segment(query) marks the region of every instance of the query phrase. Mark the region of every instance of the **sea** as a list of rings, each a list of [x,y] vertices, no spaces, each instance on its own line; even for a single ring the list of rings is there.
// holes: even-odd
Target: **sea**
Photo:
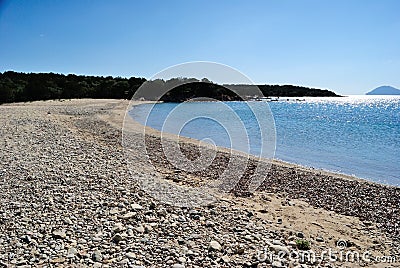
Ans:
[[[144,104],[133,107],[128,113],[134,120],[158,130],[204,141],[219,146],[242,151],[257,156],[276,159],[309,167],[331,171],[354,176],[375,182],[400,187],[400,96],[348,96],[346,97],[329,97],[283,98],[258,101],[236,102],[196,102]]]

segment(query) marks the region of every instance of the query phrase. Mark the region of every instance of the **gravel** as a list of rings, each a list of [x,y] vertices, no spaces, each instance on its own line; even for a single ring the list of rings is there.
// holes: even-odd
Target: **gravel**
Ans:
[[[299,235],[292,232],[273,230],[269,222],[254,216],[252,212],[235,207],[233,201],[220,199],[208,206],[195,208],[184,208],[160,203],[140,189],[128,169],[121,145],[121,130],[99,119],[98,115],[109,114],[121,101],[74,100],[70,101],[54,101],[0,106],[1,143],[0,164],[0,266],[56,266],[133,267],[258,267],[300,267],[298,262],[278,255],[279,250],[273,251],[275,261],[267,260],[260,261],[259,252],[267,248],[290,250],[289,237]],[[399,236],[398,221],[399,188],[341,180],[290,169],[274,167],[269,180],[265,182],[261,189],[270,188],[277,192],[283,192],[294,198],[302,198],[316,206],[358,216],[364,216],[395,236]],[[196,174],[207,180],[212,179],[226,164],[226,154],[219,153],[220,164],[206,174]],[[147,169],[138,162],[137,175],[148,176]],[[244,182],[232,193],[245,195]],[[156,161],[165,169],[169,168],[162,157]],[[156,148],[156,138],[151,137],[147,140]],[[274,240],[282,241],[282,245],[273,245]],[[303,263],[301,267],[309,267],[311,263]]]

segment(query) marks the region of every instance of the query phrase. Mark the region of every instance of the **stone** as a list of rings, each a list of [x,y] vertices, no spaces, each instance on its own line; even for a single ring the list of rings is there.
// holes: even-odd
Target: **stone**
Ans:
[[[183,268],[186,267],[182,264],[174,264],[173,263],[172,268]]]
[[[134,212],[129,212],[121,216],[122,219],[128,219],[133,217],[137,214]]]
[[[142,206],[136,203],[132,204],[131,203],[131,208],[135,210],[141,210],[144,208]]]
[[[197,210],[193,209],[192,208],[189,212],[190,215],[194,215],[199,214],[197,215],[202,214]]]
[[[109,211],[110,215],[118,214],[119,213],[119,209],[116,207],[114,208]]]
[[[155,202],[151,201],[149,207],[150,210],[154,210],[156,207],[156,206]]]
[[[115,243],[118,243],[123,240],[123,238],[120,234],[116,234],[112,237],[112,241]]]
[[[129,252],[124,255],[129,259],[135,259],[136,258],[136,254],[131,252]]]
[[[230,261],[230,260],[229,256],[225,255],[221,257],[221,260],[225,263],[229,263]]]
[[[97,250],[93,252],[92,255],[92,260],[96,262],[98,262],[102,261],[103,257],[100,251],[98,250]]]
[[[167,214],[167,210],[164,208],[160,208],[157,212],[158,216],[163,217],[165,217]]]
[[[318,242],[324,242],[324,239],[321,237],[317,237],[316,240]]]
[[[149,224],[145,224],[144,227],[146,233],[150,233],[153,229],[153,227]]]
[[[93,265],[93,268],[101,268],[102,266],[103,265],[99,262],[95,262]]]
[[[369,221],[364,221],[364,224],[367,226],[372,226],[373,224],[373,222]]]
[[[283,245],[282,241],[276,239],[275,238],[272,242],[273,245],[277,245],[284,246],[284,243]]]
[[[240,255],[244,254],[245,250],[245,248],[243,244],[241,244],[237,246],[234,248],[234,253]]]
[[[138,233],[144,233],[145,232],[145,228],[141,225],[138,226],[134,228]]]
[[[214,226],[214,222],[213,222],[209,220],[208,219],[205,223],[205,226],[209,227],[213,227]]]
[[[186,255],[191,256],[195,255],[195,254],[192,250],[188,250],[186,253]]]
[[[87,242],[87,240],[82,238],[79,238],[77,242],[80,244],[86,244]]]
[[[67,258],[71,258],[75,257],[78,252],[76,248],[72,247],[70,249],[69,247],[67,254]]]
[[[283,267],[281,262],[277,260],[276,260],[274,261],[273,261],[271,265],[272,265],[273,268],[282,268]]]
[[[251,235],[247,235],[243,238],[245,239],[246,239],[246,240],[251,242],[253,239]]]
[[[127,235],[130,237],[134,236],[134,233],[132,229],[128,229],[127,231]]]
[[[121,265],[125,265],[124,266],[129,263],[129,259],[126,258],[122,260],[118,263]]]
[[[50,263],[56,264],[54,263],[61,263],[65,262],[66,259],[62,257],[58,257],[56,258],[52,259],[51,258]]]
[[[212,250],[216,251],[220,251],[222,250],[222,246],[216,241],[214,240],[210,242],[209,245],[209,249]]]
[[[126,229],[122,223],[119,222],[115,224],[112,230],[114,233],[118,233],[124,231]]]
[[[61,230],[54,230],[52,233],[53,237],[56,239],[64,239],[66,238],[66,234],[65,231]]]
[[[31,243],[32,240],[30,236],[28,235],[23,235],[21,238],[21,240],[22,242],[27,244]]]
[[[271,249],[275,252],[277,253],[284,252],[287,254],[291,253],[290,252],[290,251],[287,247],[279,245],[270,245],[270,249]]]

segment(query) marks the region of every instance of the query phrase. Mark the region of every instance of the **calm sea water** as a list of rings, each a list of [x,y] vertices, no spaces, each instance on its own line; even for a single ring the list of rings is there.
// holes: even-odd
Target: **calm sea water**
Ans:
[[[305,98],[305,102],[293,100],[274,102],[235,102],[217,103],[209,102],[177,104],[178,103],[147,104],[136,106],[129,113],[135,120],[159,130],[206,141],[212,142],[219,146],[229,147],[253,154],[265,157],[272,157],[274,138],[271,128],[275,125],[276,133],[276,143],[275,158],[289,162],[322,169],[353,175],[373,181],[393,185],[400,187],[400,97],[384,96],[352,96],[339,98]]]

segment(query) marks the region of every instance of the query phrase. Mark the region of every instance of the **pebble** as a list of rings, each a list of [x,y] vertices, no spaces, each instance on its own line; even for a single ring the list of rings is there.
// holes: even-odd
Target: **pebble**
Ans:
[[[290,252],[290,251],[287,247],[279,245],[270,245],[270,249],[271,249],[275,252],[277,253],[281,252],[285,252],[287,254],[291,253]]]
[[[135,216],[137,214],[134,212],[129,212],[121,216],[122,219],[129,219]]]
[[[61,230],[54,230],[52,233],[53,237],[57,239],[64,239],[66,238],[66,234],[65,231]]]
[[[271,265],[272,265],[273,268],[280,268],[284,267],[280,261],[276,260],[274,261],[273,261]]]
[[[116,207],[112,209],[108,212],[112,215],[120,213],[119,212],[119,211],[118,207]]]
[[[126,229],[124,225],[121,223],[119,222],[115,224],[112,230],[113,230],[114,233],[118,233],[124,231]]]
[[[124,255],[129,259],[135,259],[136,258],[136,254],[131,252],[129,252]]]
[[[123,240],[123,238],[120,234],[116,234],[112,237],[112,241],[115,243],[118,243]]]
[[[51,258],[50,263],[56,264],[54,263],[61,263],[65,262],[65,258],[61,257],[57,257],[57,258],[52,259]],[[23,264],[21,263],[17,264],[19,265]]]
[[[283,242],[279,240],[274,239],[273,241],[272,239],[272,244],[275,245],[279,245],[284,246]]]
[[[210,242],[209,245],[209,249],[212,250],[216,251],[220,251],[222,250],[222,246],[216,241],[214,241],[214,240]]]
[[[221,260],[225,263],[229,263],[230,261],[230,260],[229,256],[225,255],[221,257]]]
[[[299,238],[304,238],[305,237],[304,234],[305,233],[299,232],[297,234],[298,239]]]
[[[96,261],[93,265],[93,268],[101,268],[103,265],[101,263],[97,262]]]
[[[21,241],[28,244],[32,241],[31,237],[29,235],[25,235],[21,237]]]
[[[135,210],[141,210],[144,208],[140,205],[135,203],[133,204],[131,204],[131,208]]]
[[[144,233],[145,232],[145,228],[141,225],[138,226],[134,228],[138,233]]]
[[[274,257],[276,267],[293,265],[285,258],[277,260],[280,250],[286,252],[294,247],[295,239],[306,237],[300,230],[292,231],[289,238],[284,224],[277,230],[272,228],[278,219],[271,222],[262,218],[252,210],[239,208],[239,198],[230,197],[203,207],[176,207],[152,198],[150,194],[140,188],[140,180],[161,174],[148,164],[148,160],[154,161],[155,166],[166,172],[172,170],[161,156],[159,137],[147,136],[146,141],[149,159],[140,154],[129,160],[131,171],[126,164],[126,157],[121,146],[121,130],[103,121],[100,116],[110,116],[109,110],[117,103],[127,103],[116,100],[103,101],[101,105],[82,105],[90,100],[71,100],[67,101],[35,102],[12,106],[0,105],[1,118],[0,163],[0,200],[2,204],[0,211],[0,265],[36,267],[48,264],[52,266],[111,267],[172,267],[218,267],[261,266],[268,263],[258,264],[254,256],[268,244],[279,248],[269,250]],[[341,213],[353,212],[371,221],[361,225],[363,232],[373,232],[377,222],[392,237],[400,237],[395,225],[399,221],[398,206],[398,193],[391,188],[340,180],[323,175],[315,175],[298,170],[293,178],[289,169],[273,165],[269,173],[271,177],[280,180],[270,180],[267,190],[280,194],[289,200],[301,197],[312,205]],[[195,183],[194,177],[216,179],[220,170],[226,163],[226,155],[217,153],[216,168],[206,169],[195,174],[179,173],[180,183]],[[141,145],[142,132],[132,139],[132,150],[138,151]],[[375,233],[376,247],[384,247],[387,239]],[[181,148],[183,152],[194,152],[192,145],[183,143]],[[325,243],[318,243],[312,246],[317,250],[325,249]],[[396,252],[399,243],[391,241],[390,247]],[[241,194],[239,186],[233,194]],[[267,212],[272,212],[270,207],[263,206]],[[44,116],[50,110],[52,116]],[[355,194],[364,196],[358,199]],[[351,203],[345,200],[357,200]],[[260,192],[266,189],[261,186]]]
[[[92,256],[92,260],[96,262],[98,262],[102,261],[103,257],[100,251],[97,250],[93,252]]]
[[[76,248],[72,247],[70,249],[69,247],[67,254],[67,258],[71,258],[75,257],[78,252]]]
[[[213,221],[207,220],[206,219],[205,225],[208,227],[213,227],[215,225]]]

